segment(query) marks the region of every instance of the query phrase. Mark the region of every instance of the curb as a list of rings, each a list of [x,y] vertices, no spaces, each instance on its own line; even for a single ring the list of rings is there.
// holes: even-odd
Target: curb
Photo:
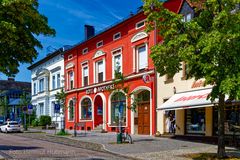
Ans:
[[[104,144],[94,142],[90,142],[78,140],[70,137],[65,137],[59,136],[60,137],[58,138],[62,138],[74,140],[80,142],[82,142],[91,144],[95,145],[94,144],[101,146],[101,149],[103,150],[97,150],[98,152],[104,152],[109,153],[113,155],[120,156],[124,158],[135,160],[141,160],[143,159],[136,158],[129,156],[127,156],[123,154],[111,151],[112,150],[108,150]],[[46,136],[55,137],[59,137],[54,135],[48,135]],[[97,149],[95,149],[85,148],[86,149],[95,150]]]

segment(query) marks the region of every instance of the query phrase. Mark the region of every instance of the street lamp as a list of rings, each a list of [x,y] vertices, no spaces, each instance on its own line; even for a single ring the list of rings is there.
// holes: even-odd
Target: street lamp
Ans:
[[[76,97],[73,97],[72,99],[73,103],[74,115],[74,136],[75,138],[77,134],[76,127],[76,120],[75,109],[76,101]]]

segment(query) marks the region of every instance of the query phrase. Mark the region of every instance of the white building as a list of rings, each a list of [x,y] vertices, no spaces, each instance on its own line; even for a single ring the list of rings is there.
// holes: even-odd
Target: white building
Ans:
[[[52,117],[52,121],[56,123],[57,123],[59,129],[61,126],[61,120],[63,119],[63,115],[61,115],[54,113],[54,105],[56,101],[55,97],[56,93],[61,91],[61,88],[65,87],[64,86],[64,65],[63,52],[68,48],[70,47],[67,46],[62,48],[61,48],[54,52],[48,55],[44,58],[28,67],[29,70],[31,70],[31,74],[32,96],[32,103],[36,108],[36,114],[38,118],[42,115],[48,115]]]

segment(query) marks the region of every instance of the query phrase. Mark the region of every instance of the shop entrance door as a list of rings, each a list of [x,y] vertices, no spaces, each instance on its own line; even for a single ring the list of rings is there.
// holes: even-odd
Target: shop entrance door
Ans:
[[[140,134],[149,135],[150,133],[150,103],[148,102],[144,103],[139,103],[138,106],[138,134]]]
[[[103,102],[101,96],[98,95],[95,99],[94,106],[94,126],[96,127],[100,125],[101,124],[103,124]]]

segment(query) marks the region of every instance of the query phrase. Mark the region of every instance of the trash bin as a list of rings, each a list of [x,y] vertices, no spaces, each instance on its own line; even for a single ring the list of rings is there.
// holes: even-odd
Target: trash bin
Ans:
[[[117,133],[117,144],[121,144],[122,142],[122,133]]]

